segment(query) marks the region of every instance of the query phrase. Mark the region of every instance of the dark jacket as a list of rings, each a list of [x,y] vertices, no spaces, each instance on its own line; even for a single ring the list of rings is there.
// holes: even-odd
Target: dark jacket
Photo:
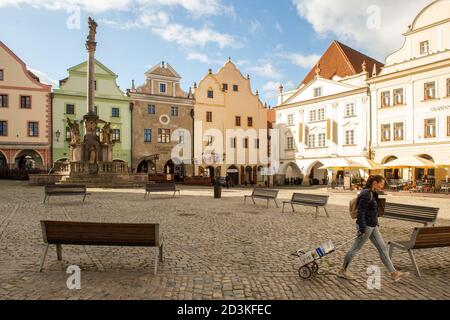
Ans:
[[[366,226],[372,227],[376,227],[378,224],[378,203],[377,205],[378,198],[378,194],[368,189],[364,189],[361,193],[359,197],[358,204],[358,210],[357,223],[361,232],[365,231]]]

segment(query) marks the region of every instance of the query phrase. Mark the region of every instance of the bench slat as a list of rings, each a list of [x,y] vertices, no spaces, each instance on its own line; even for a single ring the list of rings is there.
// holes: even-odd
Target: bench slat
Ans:
[[[431,223],[436,221],[439,212],[439,208],[426,207],[422,206],[407,205],[394,203],[386,203],[385,209],[383,217],[387,218],[396,219],[414,222],[427,223]]]
[[[305,205],[309,204],[313,205],[324,206],[328,203],[329,196],[321,195],[314,195],[298,193],[294,193],[292,196],[291,202],[294,203],[305,204]]]
[[[103,223],[70,222],[62,221],[42,221],[41,223],[44,235],[44,240],[49,244],[87,245],[124,246],[159,246],[159,224],[125,224]]]
[[[275,198],[278,196],[279,190],[265,189],[254,189],[252,193],[253,198],[254,197],[265,198]]]
[[[428,248],[449,247],[450,245],[450,227],[431,227],[429,228],[417,228],[416,231],[417,233],[415,243],[412,249],[424,249]]]

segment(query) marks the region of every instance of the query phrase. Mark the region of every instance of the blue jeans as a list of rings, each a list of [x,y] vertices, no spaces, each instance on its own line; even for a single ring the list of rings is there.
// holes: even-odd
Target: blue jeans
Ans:
[[[358,237],[355,241],[352,247],[345,257],[344,262],[344,270],[346,270],[356,254],[363,246],[369,239],[378,251],[381,259],[386,268],[392,273],[396,271],[389,256],[387,247],[383,239],[378,227],[372,227],[366,226],[365,233],[364,235]],[[358,224],[356,229],[359,230]]]

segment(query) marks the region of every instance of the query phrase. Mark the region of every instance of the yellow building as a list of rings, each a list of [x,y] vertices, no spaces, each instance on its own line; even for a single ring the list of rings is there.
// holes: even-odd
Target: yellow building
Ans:
[[[249,76],[244,77],[230,59],[217,73],[213,74],[211,70],[200,82],[198,86],[194,86],[195,105],[194,156],[196,167],[196,175],[203,176],[208,176],[214,179],[229,176],[233,184],[251,184],[264,185],[267,179],[264,175],[264,168],[268,167],[267,152],[267,109],[259,98],[258,92],[252,92]]]

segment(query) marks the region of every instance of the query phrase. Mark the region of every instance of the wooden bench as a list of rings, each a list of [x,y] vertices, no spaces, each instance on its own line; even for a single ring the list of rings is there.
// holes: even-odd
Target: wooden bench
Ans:
[[[158,264],[158,256],[160,262],[163,262],[163,243],[159,233],[159,224],[132,224],[110,223],[95,223],[77,222],[55,221],[41,221],[42,232],[45,245],[40,267],[40,272],[42,272],[48,251],[49,245],[56,245],[57,259],[62,261],[62,245],[84,245],[97,246],[156,247],[158,250],[155,256],[154,274],[156,275]]]
[[[424,224],[426,226],[431,225],[435,225],[438,213],[439,213],[439,208],[426,207],[422,206],[409,205],[387,202],[385,208],[383,218],[402,220],[407,221]]]
[[[253,204],[256,204],[255,199],[255,198],[268,200],[267,201],[267,209],[269,206],[269,201],[272,200],[274,201],[277,208],[279,208],[278,204],[276,200],[277,196],[278,196],[279,190],[270,189],[254,188],[253,191],[251,195],[248,195],[244,196],[244,205],[246,202],[247,198],[251,198],[253,202]]]
[[[145,194],[144,198],[146,198],[148,194],[156,192],[173,192],[173,197],[175,198],[177,191],[181,196],[180,190],[176,187],[175,183],[147,183],[145,189]]]
[[[388,242],[389,252],[391,258],[394,247],[408,252],[413,265],[417,276],[421,278],[421,274],[413,252],[413,250],[428,249],[435,248],[450,247],[450,227],[448,226],[446,227],[433,227],[415,228],[409,241],[395,242]]]
[[[49,204],[50,198],[52,196],[75,196],[82,195],[83,197],[83,202],[84,202],[87,195],[91,194],[87,193],[87,189],[85,185],[66,184],[63,184],[59,185],[46,185],[44,188],[45,195],[43,203],[44,205],[47,199]]]
[[[319,207],[323,207],[328,218],[329,214],[326,207],[329,197],[330,196],[318,195],[306,194],[298,193],[294,193],[290,201],[283,201],[283,206],[282,211],[284,214],[285,205],[290,204],[293,212],[295,212],[294,205],[299,205],[312,207],[316,207],[316,218],[318,218],[319,212]]]

